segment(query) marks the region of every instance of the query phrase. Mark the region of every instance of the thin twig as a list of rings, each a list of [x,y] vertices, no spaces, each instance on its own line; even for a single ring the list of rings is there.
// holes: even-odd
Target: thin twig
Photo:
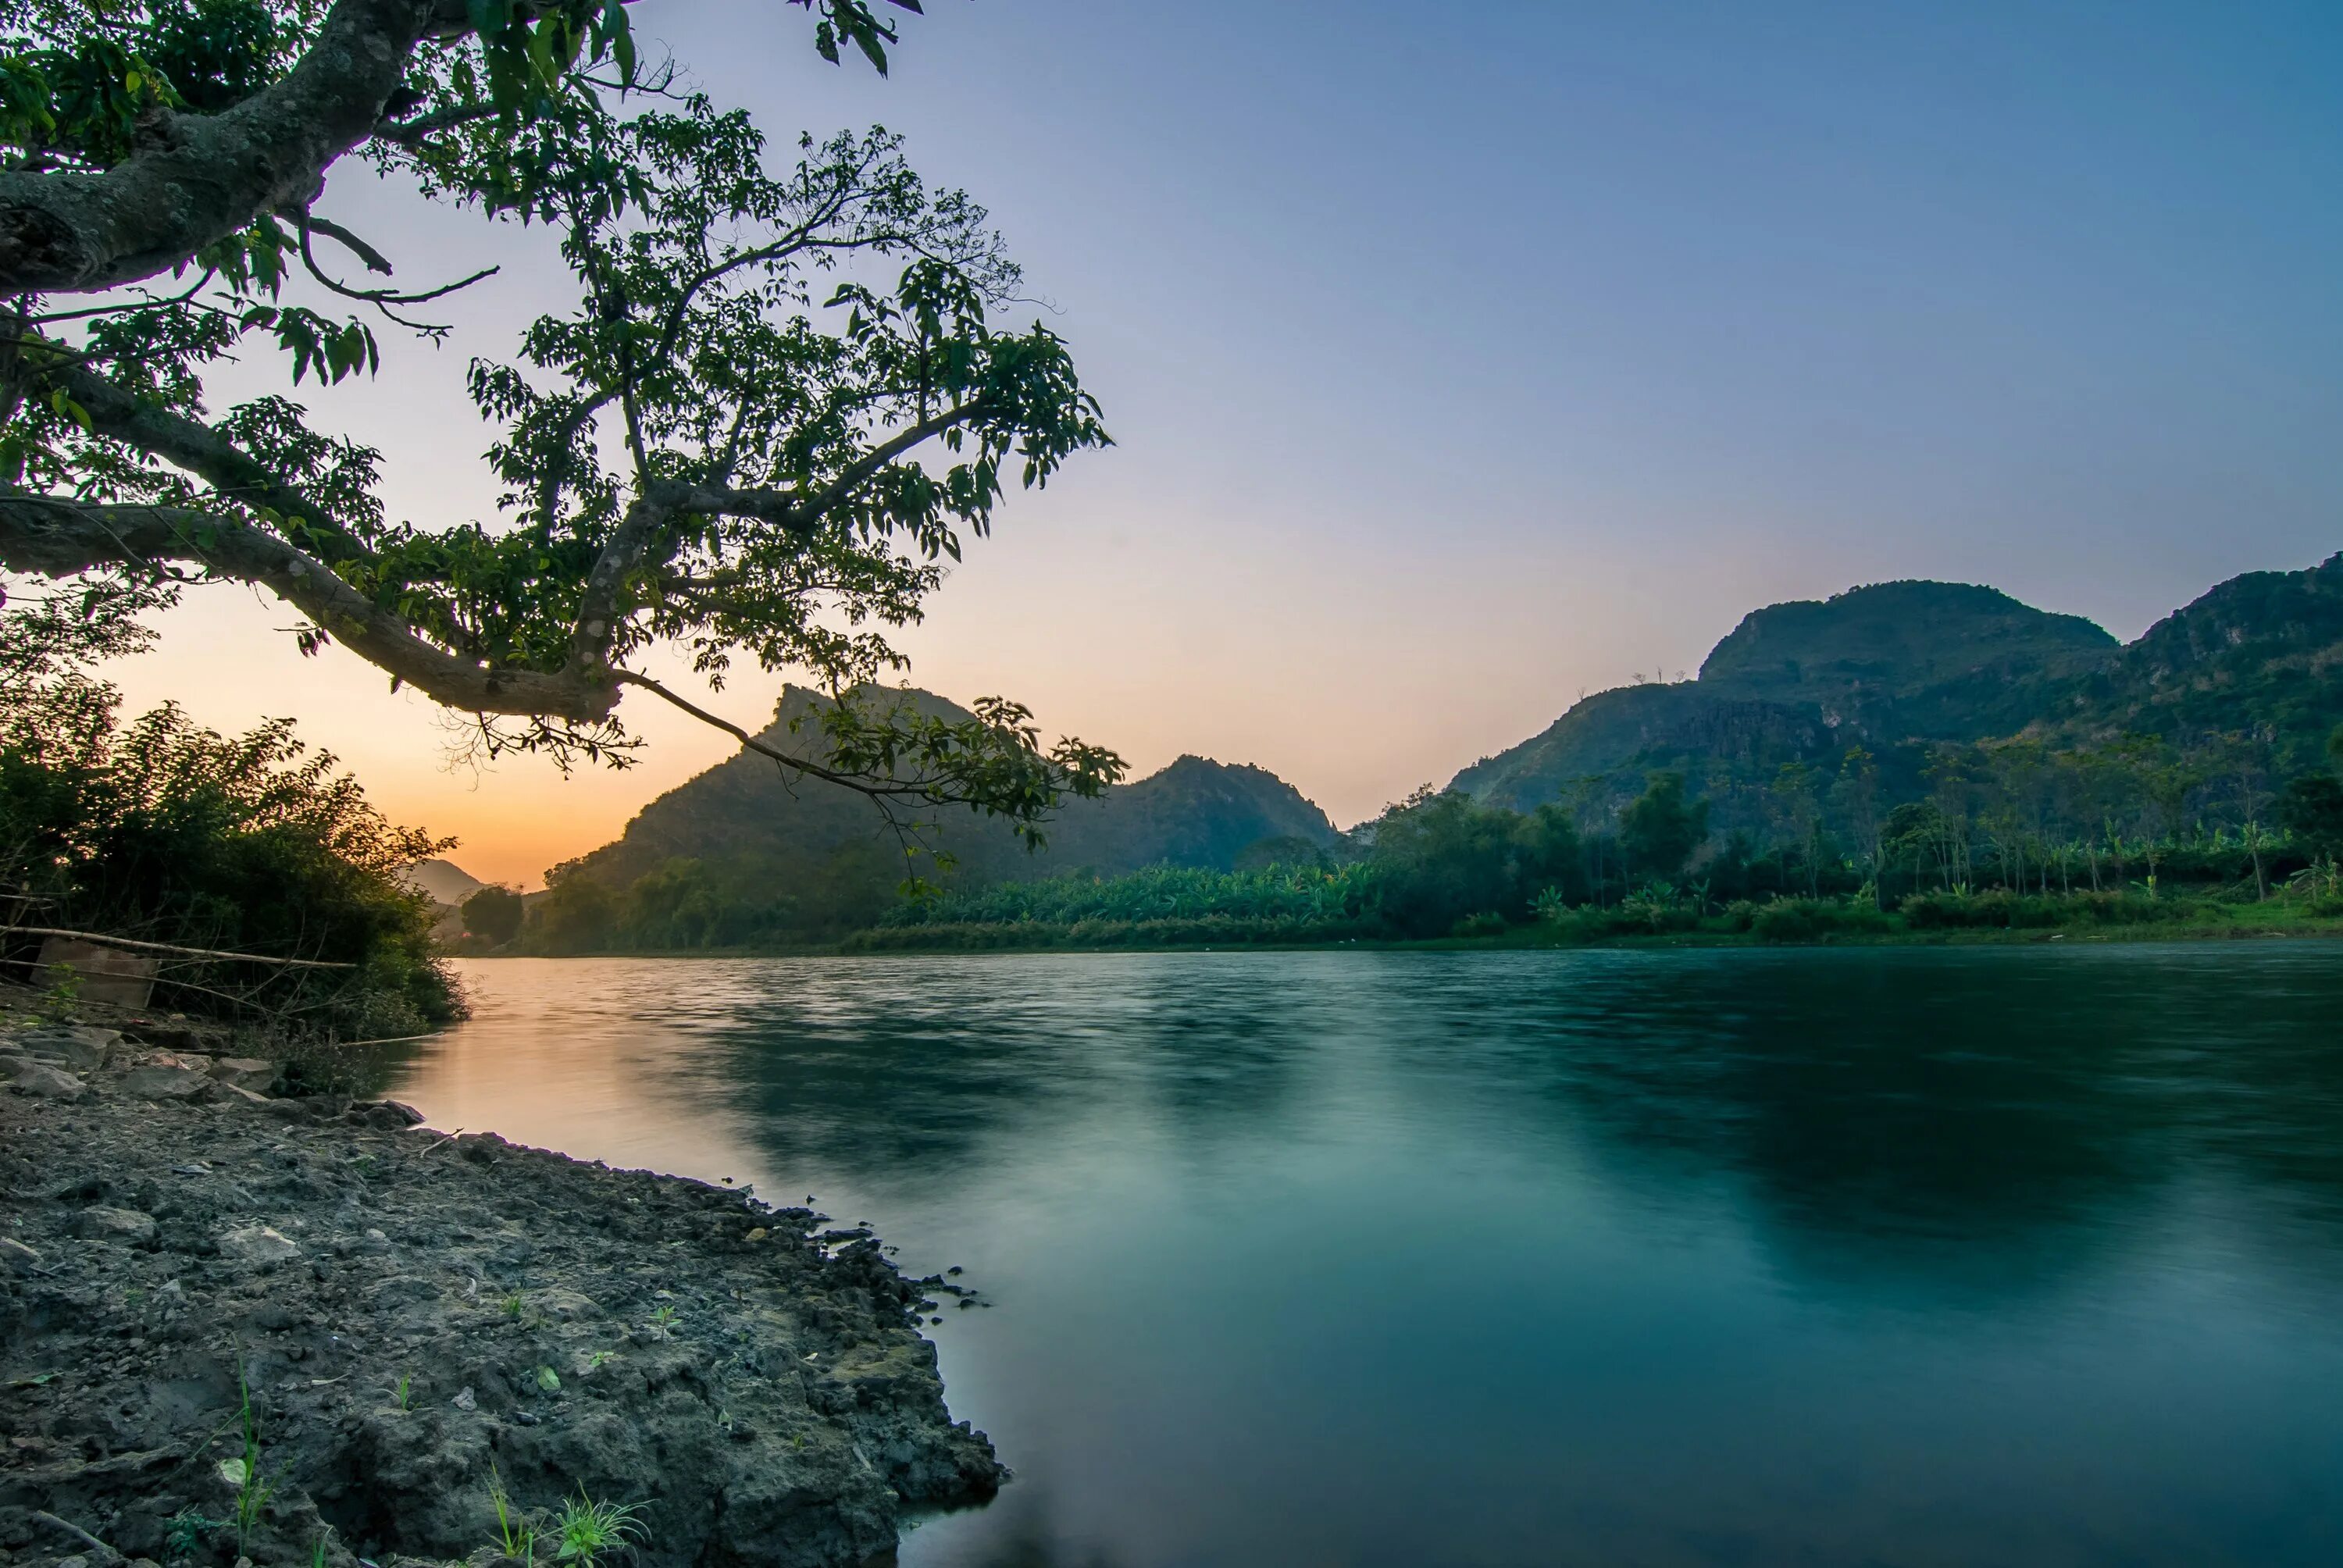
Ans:
[[[88,1532],[53,1513],[44,1510],[34,1510],[34,1517],[53,1526],[110,1558],[118,1558],[123,1554]]]
[[[353,963],[303,960],[218,950],[138,940],[87,931],[33,926],[0,926],[0,931],[82,940],[136,951],[176,954],[198,958],[243,961],[289,967],[324,969],[354,969],[359,967]]]

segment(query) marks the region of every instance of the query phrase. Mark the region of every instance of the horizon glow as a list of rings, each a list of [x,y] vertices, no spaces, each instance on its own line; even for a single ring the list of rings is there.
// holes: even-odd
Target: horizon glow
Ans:
[[[1755,14],[1683,3],[1613,15],[1503,3],[1434,25],[1420,8],[1092,7],[1064,0],[983,0],[908,17],[890,80],[815,59],[799,13],[718,0],[655,0],[635,20],[721,102],[749,106],[783,155],[797,134],[880,121],[906,134],[915,166],[988,204],[1101,398],[1120,447],[1078,459],[1046,493],[1017,495],[903,642],[910,682],[962,701],[996,691],[1031,703],[1043,727],[1116,747],[1144,775],[1185,751],[1271,769],[1345,825],[1542,729],[1583,693],[1684,670],[1752,608],[1901,577],[1981,582],[2131,637],[2237,572],[2308,567],[2343,546],[2343,210],[2331,198],[2343,178],[2343,11],[2312,5],[1985,5],[1920,15],[1808,3]],[[608,841],[643,802],[730,753],[728,738],[637,699],[626,710],[649,744],[642,768],[562,779],[534,759],[450,774],[435,711],[343,653],[294,659],[284,606],[215,587],[166,618],[163,648],[116,671],[135,706],[173,698],[225,729],[284,713],[354,769],[388,816],[464,839],[451,857],[479,877],[537,885],[545,867]],[[325,208],[386,246],[414,281],[495,260],[507,271],[451,302],[448,348],[391,341],[381,381],[296,394],[383,450],[393,515],[494,518],[463,364],[565,296],[546,236],[407,200],[353,165],[334,174]],[[716,706],[753,729],[769,714],[782,676],[740,678]],[[282,387],[283,367],[256,360],[216,402]]]

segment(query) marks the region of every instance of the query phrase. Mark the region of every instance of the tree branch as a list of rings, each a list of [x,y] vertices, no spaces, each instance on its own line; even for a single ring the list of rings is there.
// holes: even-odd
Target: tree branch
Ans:
[[[299,488],[281,482],[261,463],[219,432],[194,419],[141,401],[126,388],[80,366],[67,363],[50,372],[91,417],[93,432],[120,440],[199,477],[226,497],[254,507],[265,507],[286,517],[301,518],[327,537],[328,562],[350,558],[362,550],[354,530]]]
[[[216,116],[159,114],[151,140],[117,166],[104,172],[0,172],[0,294],[88,292],[116,286],[169,270],[283,205],[305,206],[317,194],[331,164],[374,134],[419,41],[462,25],[437,15],[441,0],[336,0],[306,55],[285,77]]]
[[[266,587],[368,662],[446,706],[470,712],[593,722],[606,719],[617,705],[617,682],[598,670],[545,673],[491,668],[461,658],[421,638],[406,621],[361,595],[320,562],[270,533],[188,507],[96,504],[0,490],[0,568],[55,578],[114,566],[152,569],[172,561],[198,564],[214,575]]]
[[[695,704],[649,677],[622,668],[611,671],[616,681],[648,690],[691,717],[734,737],[747,749],[794,770],[859,792],[882,802],[890,799],[910,798],[935,804],[938,786],[933,780],[875,780],[870,778],[839,771],[771,746],[737,724]]]

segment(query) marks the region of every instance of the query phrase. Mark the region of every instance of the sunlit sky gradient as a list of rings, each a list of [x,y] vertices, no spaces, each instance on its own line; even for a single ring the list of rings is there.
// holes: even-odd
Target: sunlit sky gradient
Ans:
[[[1345,823],[1542,728],[1585,690],[1692,668],[1750,607],[1903,576],[1982,581],[2130,635],[2225,576],[2311,564],[2343,542],[2343,5],[2296,4],[1587,5],[936,0],[907,26],[891,80],[817,61],[802,12],[763,0],[643,0],[634,24],[720,99],[749,106],[779,140],[878,121],[908,134],[916,166],[987,203],[1105,406],[1119,447],[1079,458],[1044,496],[1018,496],[905,641],[916,682],[960,699],[1001,691],[1150,770],[1185,750],[1272,768]],[[608,839],[644,800],[728,754],[725,738],[630,699],[627,714],[652,743],[639,769],[564,780],[533,759],[451,774],[433,709],[344,654],[294,660],[286,607],[217,587],[166,618],[165,648],[120,670],[135,701],[173,697],[222,727],[286,713],[353,767],[394,817],[462,836],[461,865],[535,886],[544,867]],[[438,522],[494,516],[462,367],[566,295],[546,236],[417,206],[353,166],[335,174],[324,209],[368,232],[417,284],[492,259],[506,272],[453,303],[451,346],[392,345],[382,379],[303,396],[386,454],[392,513]],[[769,712],[779,679],[741,679],[719,706],[751,725]],[[279,364],[255,362],[221,402],[281,379]]]

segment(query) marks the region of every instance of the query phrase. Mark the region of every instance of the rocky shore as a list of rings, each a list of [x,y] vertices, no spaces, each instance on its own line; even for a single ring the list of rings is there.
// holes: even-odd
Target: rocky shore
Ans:
[[[1005,1475],[985,1437],[947,1416],[932,1345],[916,1327],[946,1283],[901,1278],[870,1233],[693,1181],[585,1164],[484,1135],[439,1136],[398,1104],[284,1096],[272,1063],[166,1050],[99,1028],[42,1027],[0,1038],[0,1563],[357,1564],[558,1556],[560,1510],[634,1505],[633,1536],[600,1552],[602,1563],[848,1565],[890,1551],[906,1513],[987,1498]]]

